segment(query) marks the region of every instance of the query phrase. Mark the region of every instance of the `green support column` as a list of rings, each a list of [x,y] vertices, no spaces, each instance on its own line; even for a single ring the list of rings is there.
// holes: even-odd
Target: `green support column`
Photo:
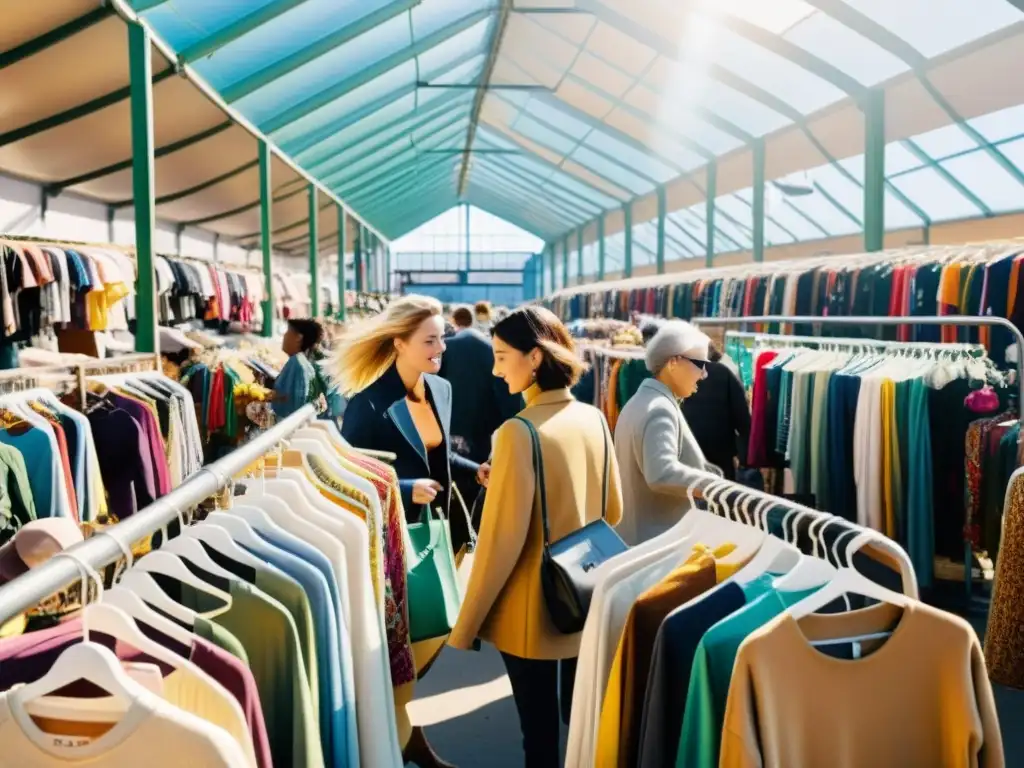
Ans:
[[[565,288],[569,286],[569,256],[570,240],[568,235],[566,235],[562,244],[562,287]]]
[[[603,281],[605,277],[606,263],[605,226],[605,220],[604,213],[600,213],[597,219],[598,257],[597,281]]]
[[[128,23],[133,183],[133,192],[135,215],[135,236],[137,260],[136,309],[137,324],[135,336],[135,351],[142,353],[158,353],[157,306],[156,281],[154,265],[154,238],[156,226],[155,207],[154,153],[151,44],[148,30],[140,24]]]
[[[656,270],[659,275],[665,273],[665,233],[667,210],[666,192],[663,186],[657,187],[657,239],[656,262]]]
[[[547,295],[553,293],[555,289],[555,275],[554,244],[546,244],[543,252],[542,261],[542,294]]]
[[[542,298],[545,296],[544,273],[544,269],[546,260],[547,246],[545,247],[536,259],[537,267],[535,278],[535,282],[536,298]]]
[[[752,212],[753,216],[752,227],[753,240],[752,249],[754,262],[763,262],[764,258],[765,189],[765,147],[763,139],[757,138],[753,144],[753,195]]]
[[[623,275],[626,279],[632,277],[633,256],[632,251],[632,212],[631,203],[626,203],[624,207],[624,258]]]
[[[582,285],[584,276],[584,256],[583,233],[583,229],[581,226],[577,231],[577,262],[578,284]]]
[[[309,264],[311,279],[310,285],[311,303],[311,315],[315,318],[320,316],[320,310],[318,250],[319,239],[318,202],[318,192],[315,185],[309,184],[308,188],[309,206]]]
[[[885,155],[885,111],[884,90],[871,90],[866,95],[863,108],[865,119],[865,172],[864,195],[864,240],[865,250],[869,252],[881,251],[884,247]]]
[[[357,293],[362,293],[364,289],[363,260],[363,249],[364,245],[363,228],[361,224],[357,224],[356,234],[354,244],[354,277],[355,289]]]
[[[715,217],[717,190],[717,163],[713,160],[708,162],[706,173],[706,251],[705,262],[707,267],[713,267],[715,251]]]
[[[263,336],[269,338],[273,336],[275,303],[274,298],[272,244],[272,203],[271,158],[269,148],[265,141],[259,140],[258,145],[260,205],[260,219],[262,262],[264,281],[265,300],[263,304]]]
[[[340,206],[337,207],[338,227],[338,263],[337,274],[339,298],[338,319],[343,322],[346,320],[347,309],[345,300],[347,280],[345,259],[346,239],[346,215],[344,209]]]

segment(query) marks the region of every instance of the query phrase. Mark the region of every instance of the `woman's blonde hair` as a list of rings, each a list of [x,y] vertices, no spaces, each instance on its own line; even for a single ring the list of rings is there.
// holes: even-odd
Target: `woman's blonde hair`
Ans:
[[[350,396],[365,389],[384,374],[396,360],[397,352],[394,343],[395,339],[406,339],[414,333],[424,321],[434,316],[442,316],[442,305],[436,298],[419,295],[408,295],[395,300],[382,312],[367,320],[349,327],[336,344],[332,367],[339,387],[345,396]]]

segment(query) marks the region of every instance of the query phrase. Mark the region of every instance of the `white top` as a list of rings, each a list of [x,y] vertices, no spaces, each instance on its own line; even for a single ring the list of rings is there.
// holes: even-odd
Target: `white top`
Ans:
[[[182,766],[202,766],[206,768],[247,768],[250,764],[237,743],[222,729],[194,715],[187,713],[149,693],[133,700],[126,713],[113,727],[98,737],[60,735],[43,731],[8,692],[0,694],[0,766],[7,768],[51,768],[55,763],[94,768],[137,768],[140,764],[152,768],[178,768]]]

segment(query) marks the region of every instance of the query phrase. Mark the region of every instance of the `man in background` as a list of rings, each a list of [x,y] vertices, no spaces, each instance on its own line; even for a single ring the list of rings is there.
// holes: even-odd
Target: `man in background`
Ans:
[[[474,313],[467,307],[459,307],[452,313],[452,321],[456,329],[455,335],[445,340],[446,350],[443,355],[440,375],[451,383],[453,408],[451,426],[452,448],[459,454],[479,463],[488,462],[491,451],[491,437],[498,427],[524,408],[521,396],[509,394],[507,383],[493,375],[494,357],[490,338],[474,327]],[[479,488],[474,480],[458,485],[468,506],[472,505]]]
[[[492,309],[490,303],[486,301],[480,301],[475,304],[474,311],[476,321],[473,325],[474,328],[486,336],[489,336],[490,330],[493,324],[493,318]]]

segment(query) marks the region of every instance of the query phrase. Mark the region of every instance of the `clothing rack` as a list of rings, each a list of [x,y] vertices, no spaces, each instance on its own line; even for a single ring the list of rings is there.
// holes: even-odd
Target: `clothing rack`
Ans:
[[[227,486],[231,479],[278,446],[284,440],[316,417],[315,406],[307,405],[223,458],[209,465],[169,493],[125,520],[66,550],[78,560],[97,571],[123,557],[123,548],[164,528],[171,522],[178,520],[182,511],[197,505]],[[82,570],[71,558],[57,557],[0,586],[0,625],[38,604],[47,597],[81,580]]]
[[[960,315],[940,316],[908,317],[838,316],[833,317],[773,315],[765,316],[695,318],[691,321],[696,325],[798,324],[843,325],[861,326],[868,325],[900,326],[909,325],[988,327],[1001,327],[1010,332],[1014,338],[1017,350],[1017,368],[1018,408],[1024,407],[1024,342],[1024,333],[1008,320],[997,316],[964,316]],[[969,606],[972,596],[972,572],[973,552],[969,542],[965,542],[964,577],[966,599]],[[828,342],[826,337],[810,337],[819,343]],[[954,346],[938,344],[939,348]]]
[[[591,344],[577,343],[577,347],[580,352],[591,351],[598,354],[613,358],[626,360],[643,359],[644,355],[643,349],[639,349],[617,348]]]
[[[812,344],[832,347],[859,348],[880,351],[889,351],[904,348],[911,344],[914,349],[948,352],[964,352],[973,355],[984,355],[985,348],[979,344],[928,342],[913,342],[883,341],[871,339],[841,338],[791,335],[779,333],[768,333],[737,331],[730,330],[725,333],[728,337],[742,340],[763,341],[782,344],[807,345]]]
[[[909,317],[867,316],[809,316],[767,315],[761,316],[692,318],[691,322],[696,325],[794,324],[863,326],[867,325],[888,326],[924,325],[935,326],[1004,327],[1014,338],[1017,350],[1017,363],[1018,407],[1024,407],[1024,337],[1024,333],[1008,320],[997,316],[964,316],[960,315]],[[810,337],[819,343],[827,343],[827,337]],[[954,345],[943,345],[950,349]]]
[[[35,382],[38,387],[43,377],[73,376],[76,382],[81,402],[85,402],[87,377],[92,375],[122,372],[133,372],[143,370],[161,371],[160,355],[145,353],[138,353],[74,363],[39,366],[30,366],[0,371],[0,388],[6,382],[22,382],[27,379]]]

